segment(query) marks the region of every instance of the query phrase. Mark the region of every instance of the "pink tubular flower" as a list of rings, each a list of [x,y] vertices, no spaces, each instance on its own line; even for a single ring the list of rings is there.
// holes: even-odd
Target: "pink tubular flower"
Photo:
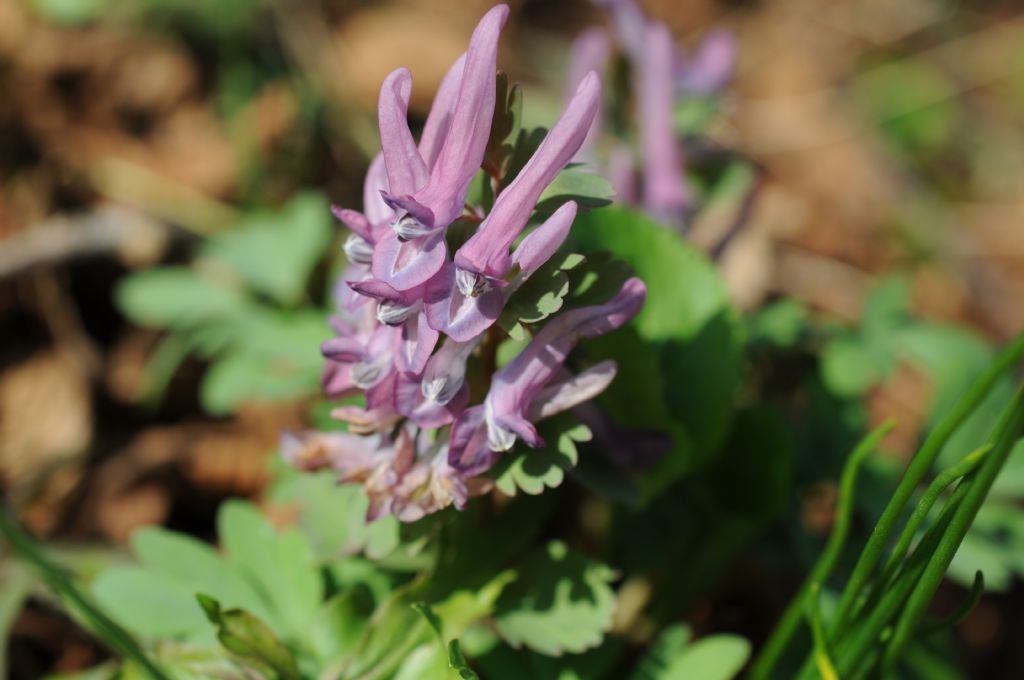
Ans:
[[[728,31],[718,30],[709,34],[690,57],[677,56],[676,79],[678,91],[685,95],[706,95],[714,93],[725,87],[732,76],[737,56],[737,46],[735,37]]]
[[[372,269],[375,276],[398,290],[407,290],[424,283],[442,267],[446,254],[443,237],[445,228],[462,214],[469,185],[483,159],[494,111],[497,41],[508,14],[507,6],[499,5],[488,12],[474,31],[467,54],[454,65],[444,80],[419,149],[415,146],[405,118],[408,94],[404,88],[409,71],[400,69],[389,76],[382,88],[379,111],[381,139],[390,184],[396,182],[381,196],[395,212],[391,223],[392,233],[384,236],[373,256]],[[460,80],[457,96],[453,97],[456,77]],[[423,152],[432,160],[430,164],[424,159]]]
[[[632,278],[627,281],[618,295],[606,304],[568,311],[556,317],[541,330],[521,353],[493,376],[491,387],[482,405],[470,408],[461,415],[454,425],[448,463],[468,474],[478,474],[491,466],[498,453],[509,450],[518,438],[534,447],[542,446],[543,442],[529,418],[532,413],[550,415],[575,405],[574,396],[580,396],[582,401],[594,396],[587,380],[574,385],[570,382],[563,388],[550,392],[541,392],[561,368],[569,352],[583,338],[601,335],[624,325],[638,313],[644,302],[646,290],[640,279]],[[545,406],[553,399],[558,405],[557,410]]]
[[[578,86],[589,73],[593,72],[600,73],[605,71],[611,55],[611,40],[604,29],[595,27],[584,31],[575,39],[570,49],[568,68],[570,88],[565,99],[570,100],[574,96]],[[599,109],[581,150],[582,157],[597,138],[601,136],[602,129],[602,117]]]
[[[372,163],[365,179],[363,212],[337,207],[332,211],[351,231],[342,248],[349,262],[334,290],[337,312],[331,323],[337,334],[320,348],[327,361],[322,383],[328,396],[365,395],[364,403],[346,403],[331,410],[331,416],[348,424],[348,433],[286,435],[282,443],[283,456],[299,469],[331,468],[341,481],[361,483],[370,499],[368,518],[390,515],[409,522],[452,505],[461,509],[470,497],[487,492],[494,482],[481,473],[519,437],[533,447],[542,444],[532,423],[580,404],[603,390],[615,375],[615,364],[606,361],[573,376],[561,365],[579,340],[618,328],[635,314],[644,300],[644,285],[634,278],[606,305],[567,311],[552,317],[520,354],[496,372],[493,364],[504,332],[493,324],[526,279],[554,255],[567,237],[579,207],[572,201],[563,204],[540,224],[527,230],[542,192],[578,153],[601,106],[601,85],[596,73],[583,76],[566,110],[509,185],[492,184],[497,196],[487,215],[479,205],[468,208],[478,228],[451,257],[445,244],[446,228],[464,213],[468,186],[483,164],[495,107],[497,38],[509,12],[503,4],[488,12],[474,31],[468,49],[444,76],[417,144],[406,122],[413,76],[399,68],[385,78],[377,104],[382,150]]]
[[[534,154],[513,181],[499,195],[492,209],[477,231],[455,254],[454,265],[443,265],[439,273],[428,285],[425,300],[428,321],[432,326],[459,341],[465,341],[484,331],[497,319],[504,303],[500,289],[506,285],[505,279],[515,263],[527,275],[543,264],[560,245],[567,234],[577,210],[575,202],[566,203],[525,239],[514,256],[510,255],[510,247],[523,231],[542,192],[580,149],[600,106],[601,88],[598,76],[591,72],[580,84],[575,95]]]
[[[584,77],[562,115],[546,136],[537,150],[513,181],[497,198],[493,208],[478,230],[455,254],[455,263],[460,270],[494,279],[504,278],[511,266],[509,249],[524,228],[537,201],[544,189],[569,162],[580,148],[600,107],[601,89],[600,78],[592,71]]]
[[[349,281],[348,285],[355,293],[377,301],[376,318],[382,324],[399,329],[395,336],[394,356],[397,368],[401,371],[418,374],[422,372],[438,339],[439,334],[427,324],[422,308],[422,289],[413,289],[409,291],[397,291],[381,281],[369,279],[360,281]]]
[[[640,128],[644,167],[643,203],[648,212],[662,219],[670,219],[683,213],[690,203],[690,192],[686,184],[681,146],[673,127],[673,114],[674,106],[672,70],[675,56],[675,49],[670,32],[664,24],[648,23],[643,53],[643,62],[639,74],[639,117],[643,123]]]

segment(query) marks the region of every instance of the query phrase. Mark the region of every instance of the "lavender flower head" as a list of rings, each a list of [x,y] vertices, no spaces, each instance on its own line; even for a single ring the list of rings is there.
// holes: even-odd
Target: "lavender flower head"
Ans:
[[[534,448],[543,445],[534,423],[596,396],[615,376],[614,362],[603,362],[572,376],[563,363],[579,340],[606,333],[627,323],[644,304],[645,286],[632,277],[612,299],[602,304],[566,310],[546,320],[516,357],[497,370],[491,368],[503,331],[495,323],[512,294],[562,246],[578,207],[569,200],[531,230],[531,219],[542,192],[582,148],[601,105],[601,84],[596,72],[583,73],[564,111],[521,170],[509,182],[492,174],[485,177],[496,197],[490,210],[467,204],[470,186],[484,164],[496,106],[497,42],[509,10],[501,4],[488,12],[474,29],[468,48],[443,78],[418,143],[408,127],[407,111],[412,82],[409,70],[399,68],[386,78],[380,92],[378,115],[382,149],[366,175],[363,212],[335,207],[334,213],[351,231],[343,247],[349,263],[335,289],[337,312],[331,322],[337,335],[324,343],[324,392],[333,398],[363,393],[364,405],[339,407],[331,415],[348,424],[348,432],[288,434],[281,445],[284,457],[302,470],[332,468],[341,481],[361,482],[370,498],[370,519],[389,514],[410,522],[450,505],[462,508],[469,497],[487,492],[492,483],[485,473],[519,440]],[[460,247],[449,253],[448,230],[469,225],[477,226]]]
[[[732,74],[736,51],[735,41],[729,33],[721,31],[710,33],[692,55],[684,55],[678,50],[666,24],[647,18],[633,0],[593,0],[608,12],[613,30],[609,32],[602,28],[589,29],[578,36],[571,49],[568,76],[571,89],[590,71],[602,71],[609,67],[616,45],[629,65],[635,91],[636,147],[620,138],[607,149],[598,150],[600,134],[596,127],[591,131],[584,157],[603,156],[603,163],[620,200],[636,204],[658,219],[683,226],[693,208],[693,196],[685,175],[685,160],[682,142],[674,127],[674,112],[677,101],[686,98],[714,96],[727,84]],[[641,158],[638,182],[636,157]],[[632,132],[619,131],[628,138]]]

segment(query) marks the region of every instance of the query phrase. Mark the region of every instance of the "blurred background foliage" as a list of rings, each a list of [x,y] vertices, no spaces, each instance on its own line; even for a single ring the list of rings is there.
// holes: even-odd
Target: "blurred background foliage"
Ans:
[[[878,515],[901,462],[1024,319],[1024,15],[1014,1],[651,0],[642,4],[689,45],[714,26],[733,30],[741,44],[735,83],[712,112],[680,111],[679,126],[701,132],[693,163],[714,165],[722,148],[751,160],[730,173],[740,187],[756,184],[756,200],[740,218],[739,193],[720,180],[683,246],[639,222],[629,234],[616,230],[615,207],[590,213],[573,229],[582,246],[611,248],[647,278],[678,267],[673,298],[656,298],[632,328],[594,343],[593,356],[631,356],[602,402],[624,428],[681,426],[675,454],[625,487],[581,458],[577,478],[626,504],[614,507],[574,486],[562,495],[559,533],[626,573],[647,575],[620,587],[620,606],[645,609],[644,618],[614,625],[626,642],[650,641],[652,626],[687,618],[700,634],[730,630],[759,642],[817,554],[831,526],[837,473],[859,434],[890,416],[899,419],[857,503],[862,518]],[[376,147],[375,109],[378,84],[393,67],[413,65],[412,116],[421,122],[440,79],[489,1],[229,0],[0,0],[0,473],[6,497],[27,527],[82,572],[95,574],[121,559],[132,531],[153,523],[215,540],[219,503],[229,497],[264,498],[279,431],[322,419],[326,409],[316,404],[324,323],[340,241],[327,204],[360,205],[363,174]],[[1017,678],[1024,674],[1024,622],[1014,615],[1024,600],[1024,458],[1013,456],[956,560],[939,602],[951,608],[982,567],[990,592],[954,632],[955,650],[914,649],[920,677],[958,677],[947,659],[956,658],[968,678]],[[567,40],[602,18],[587,1],[517,1],[499,63],[526,88],[524,117],[530,125],[553,121],[562,97]],[[108,653],[55,607],[17,564],[1,562],[0,628],[8,629],[11,678],[92,667]],[[1008,380],[942,455],[955,461],[985,435],[1013,388]],[[390,553],[397,541],[393,525],[363,536],[361,527],[333,540],[350,541],[347,552]],[[283,525],[303,497],[279,478],[265,504]],[[691,628],[664,631],[655,650],[685,647]],[[137,558],[161,546],[152,528],[131,541]],[[311,607],[289,623],[301,631],[321,594],[306,595]],[[635,385],[657,385],[666,399],[654,404]],[[198,607],[166,625],[204,623]],[[323,520],[305,533],[331,540]],[[396,583],[367,585],[381,599]],[[641,350],[652,339],[660,343],[656,356]]]

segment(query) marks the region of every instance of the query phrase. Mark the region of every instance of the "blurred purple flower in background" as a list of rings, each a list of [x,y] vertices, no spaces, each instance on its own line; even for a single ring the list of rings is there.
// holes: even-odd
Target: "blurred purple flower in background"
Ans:
[[[691,55],[685,55],[676,46],[666,24],[648,18],[633,0],[593,0],[607,11],[612,25],[611,33],[602,28],[587,29],[576,38],[570,51],[568,73],[570,87],[574,88],[589,71],[607,71],[616,45],[628,64],[634,93],[634,129],[622,130],[608,142],[601,138],[605,131],[599,123],[591,132],[581,158],[600,161],[612,183],[620,200],[638,205],[655,218],[685,228],[693,207],[693,193],[687,181],[683,140],[675,125],[676,104],[686,99],[714,97],[727,85],[733,71],[737,46],[731,34],[720,30],[709,34]],[[635,145],[626,140],[636,137]]]
[[[285,435],[282,455],[299,469],[333,469],[341,481],[362,483],[370,499],[370,518],[391,514],[407,522],[488,491],[493,482],[483,474],[520,439],[533,448],[544,444],[533,423],[596,397],[613,379],[616,365],[608,360],[572,376],[562,365],[579,340],[615,330],[637,314],[646,296],[643,282],[631,277],[610,302],[561,312],[548,320],[519,354],[501,368],[479,369],[471,391],[466,365],[485,349],[493,356],[502,335],[490,332],[510,296],[559,249],[569,232],[579,206],[569,200],[527,233],[540,194],[581,150],[601,107],[601,82],[596,72],[582,73],[564,112],[513,180],[498,190],[491,210],[466,205],[469,188],[484,160],[495,112],[497,42],[509,10],[501,4],[485,14],[472,35],[467,52],[455,62],[443,80],[417,144],[406,120],[413,75],[405,68],[390,73],[381,87],[378,111],[382,151],[369,167],[364,188],[364,213],[336,207],[333,212],[351,231],[342,248],[349,262],[335,290],[337,313],[331,321],[337,336],[324,343],[324,392],[333,398],[363,393],[365,403],[334,408],[332,416],[348,424],[348,432]],[[468,210],[477,230],[450,257],[445,238],[448,228]]]

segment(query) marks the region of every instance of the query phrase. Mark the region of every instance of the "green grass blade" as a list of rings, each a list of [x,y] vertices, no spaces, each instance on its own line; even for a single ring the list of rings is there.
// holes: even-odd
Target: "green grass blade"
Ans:
[[[966,481],[968,490],[922,576],[913,591],[895,626],[894,632],[883,658],[883,667],[887,669],[893,665],[906,645],[917,630],[926,608],[942,580],[955,554],[1007,459],[1014,445],[1024,429],[1024,391],[1019,391],[1003,416],[997,430],[994,446],[972,478]]]
[[[20,527],[6,506],[0,509],[0,533],[18,555],[36,571],[39,576],[56,595],[69,604],[83,617],[91,630],[125,658],[131,660],[154,680],[171,680],[168,676],[149,658],[130,634],[111,619],[77,588],[64,569],[49,559],[36,542]]]
[[[856,480],[863,461],[873,452],[883,438],[896,424],[891,420],[882,424],[862,439],[849,456],[840,477],[837,505],[833,530],[822,554],[805,581],[784,612],[771,635],[764,645],[750,672],[751,680],[767,680],[784,652],[801,621],[801,617],[814,590],[827,579],[840,555],[848,534],[853,510],[853,503]]]
[[[982,401],[996,382],[1017,363],[1024,352],[1024,332],[1013,341],[975,382],[934,429],[911,461],[892,498],[875,526],[842,594],[836,615],[829,629],[830,638],[835,639],[841,636],[874,569],[880,559],[892,533],[914,491],[927,474],[941,450],[961,424],[966,420]]]

